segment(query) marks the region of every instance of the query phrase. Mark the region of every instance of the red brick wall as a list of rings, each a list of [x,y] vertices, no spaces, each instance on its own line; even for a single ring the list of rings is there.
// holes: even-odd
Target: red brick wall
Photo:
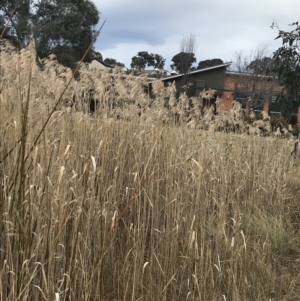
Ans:
[[[237,76],[238,75],[233,75],[229,73],[226,73],[225,77],[224,86],[224,91],[220,98],[221,98],[221,108],[219,109],[226,111],[231,109],[232,107],[232,103],[234,99],[234,95],[235,87],[239,82]],[[265,89],[266,88],[268,84],[271,90],[272,87],[273,91],[281,92],[281,87],[277,85],[272,82],[266,83],[265,79],[263,79],[263,84]],[[270,100],[268,99],[267,99],[264,104],[263,109],[266,113],[269,113],[269,104]],[[300,107],[298,108],[297,123],[297,127],[300,128]],[[259,83],[256,82],[256,88],[259,89]]]

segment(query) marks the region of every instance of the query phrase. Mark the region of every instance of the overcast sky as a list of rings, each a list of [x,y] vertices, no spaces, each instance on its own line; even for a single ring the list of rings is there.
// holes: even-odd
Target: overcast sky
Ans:
[[[159,54],[166,59],[165,69],[170,70],[171,58],[180,51],[180,43],[184,37],[194,34],[197,40],[197,48],[195,54],[197,62],[208,59],[219,58],[226,62],[233,60],[235,52],[243,49],[246,53],[260,44],[267,44],[270,53],[280,46],[280,40],[273,40],[277,35],[278,31],[270,28],[272,22],[276,22],[282,30],[290,30],[289,24],[300,20],[300,0],[185,0],[93,0],[101,13],[99,27],[106,18],[108,18],[95,45],[95,49],[103,54],[103,58],[113,58],[130,68],[131,58],[141,51],[146,51]]]

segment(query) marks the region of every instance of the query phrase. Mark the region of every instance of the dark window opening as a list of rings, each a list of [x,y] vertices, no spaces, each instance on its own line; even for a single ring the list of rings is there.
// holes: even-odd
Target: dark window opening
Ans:
[[[236,89],[235,94],[234,92],[234,97],[236,101],[238,101],[241,105],[243,110],[245,110],[247,106],[248,102],[248,96],[245,90],[240,89]]]
[[[246,91],[247,90],[243,89],[236,88],[234,95],[235,95],[235,100],[239,101],[241,104],[243,110],[247,109],[246,108],[246,107],[251,108],[256,112],[260,112],[263,110],[264,102],[264,95],[265,94],[260,91],[255,91],[251,93]]]

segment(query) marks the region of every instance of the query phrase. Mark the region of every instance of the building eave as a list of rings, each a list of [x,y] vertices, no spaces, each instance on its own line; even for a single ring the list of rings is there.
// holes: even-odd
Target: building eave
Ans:
[[[92,59],[96,61],[99,63],[108,68],[114,68],[114,66],[112,66],[108,64],[107,64],[104,62],[96,58]]]
[[[216,69],[221,68],[229,67],[232,63],[233,62],[228,62],[226,63],[210,67],[204,68],[189,72],[187,75],[191,75],[201,73],[212,70]],[[165,77],[160,80],[165,81],[166,81],[182,77],[185,75],[183,74],[179,74],[177,75],[176,75]],[[155,82],[155,81],[156,80],[152,81],[149,83]]]
[[[272,79],[277,79],[277,77],[275,76],[269,76],[261,74],[250,73],[244,72],[230,71],[226,71],[226,74],[229,75],[237,76],[241,76],[246,77],[244,76],[255,77],[269,80]]]

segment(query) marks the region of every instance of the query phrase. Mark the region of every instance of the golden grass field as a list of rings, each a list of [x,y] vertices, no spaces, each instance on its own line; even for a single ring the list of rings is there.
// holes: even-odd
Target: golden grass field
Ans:
[[[127,88],[127,96],[122,106],[111,107],[112,99],[123,92],[112,94],[112,90],[103,93],[98,111],[91,116],[77,109],[60,106],[52,110],[58,99],[56,82],[39,83],[49,70],[30,75],[30,70],[37,70],[32,61],[28,66],[18,54],[12,53],[17,65],[8,64],[3,49],[1,65],[0,124],[0,212],[1,216],[0,275],[0,300],[112,300],[116,301],[141,300],[194,300],[227,301],[274,300],[297,301],[300,295],[300,240],[299,236],[300,222],[300,162],[290,156],[294,140],[251,135],[246,131],[238,134],[215,131],[208,121],[207,130],[189,126],[184,122],[174,125],[171,113],[159,107],[159,93],[149,109],[146,105],[139,119],[135,103],[145,104],[148,96],[122,79],[114,85],[115,89]],[[66,97],[81,83],[75,82],[74,87],[66,91]],[[99,74],[99,81],[108,76]],[[14,68],[24,64],[24,69]]]

